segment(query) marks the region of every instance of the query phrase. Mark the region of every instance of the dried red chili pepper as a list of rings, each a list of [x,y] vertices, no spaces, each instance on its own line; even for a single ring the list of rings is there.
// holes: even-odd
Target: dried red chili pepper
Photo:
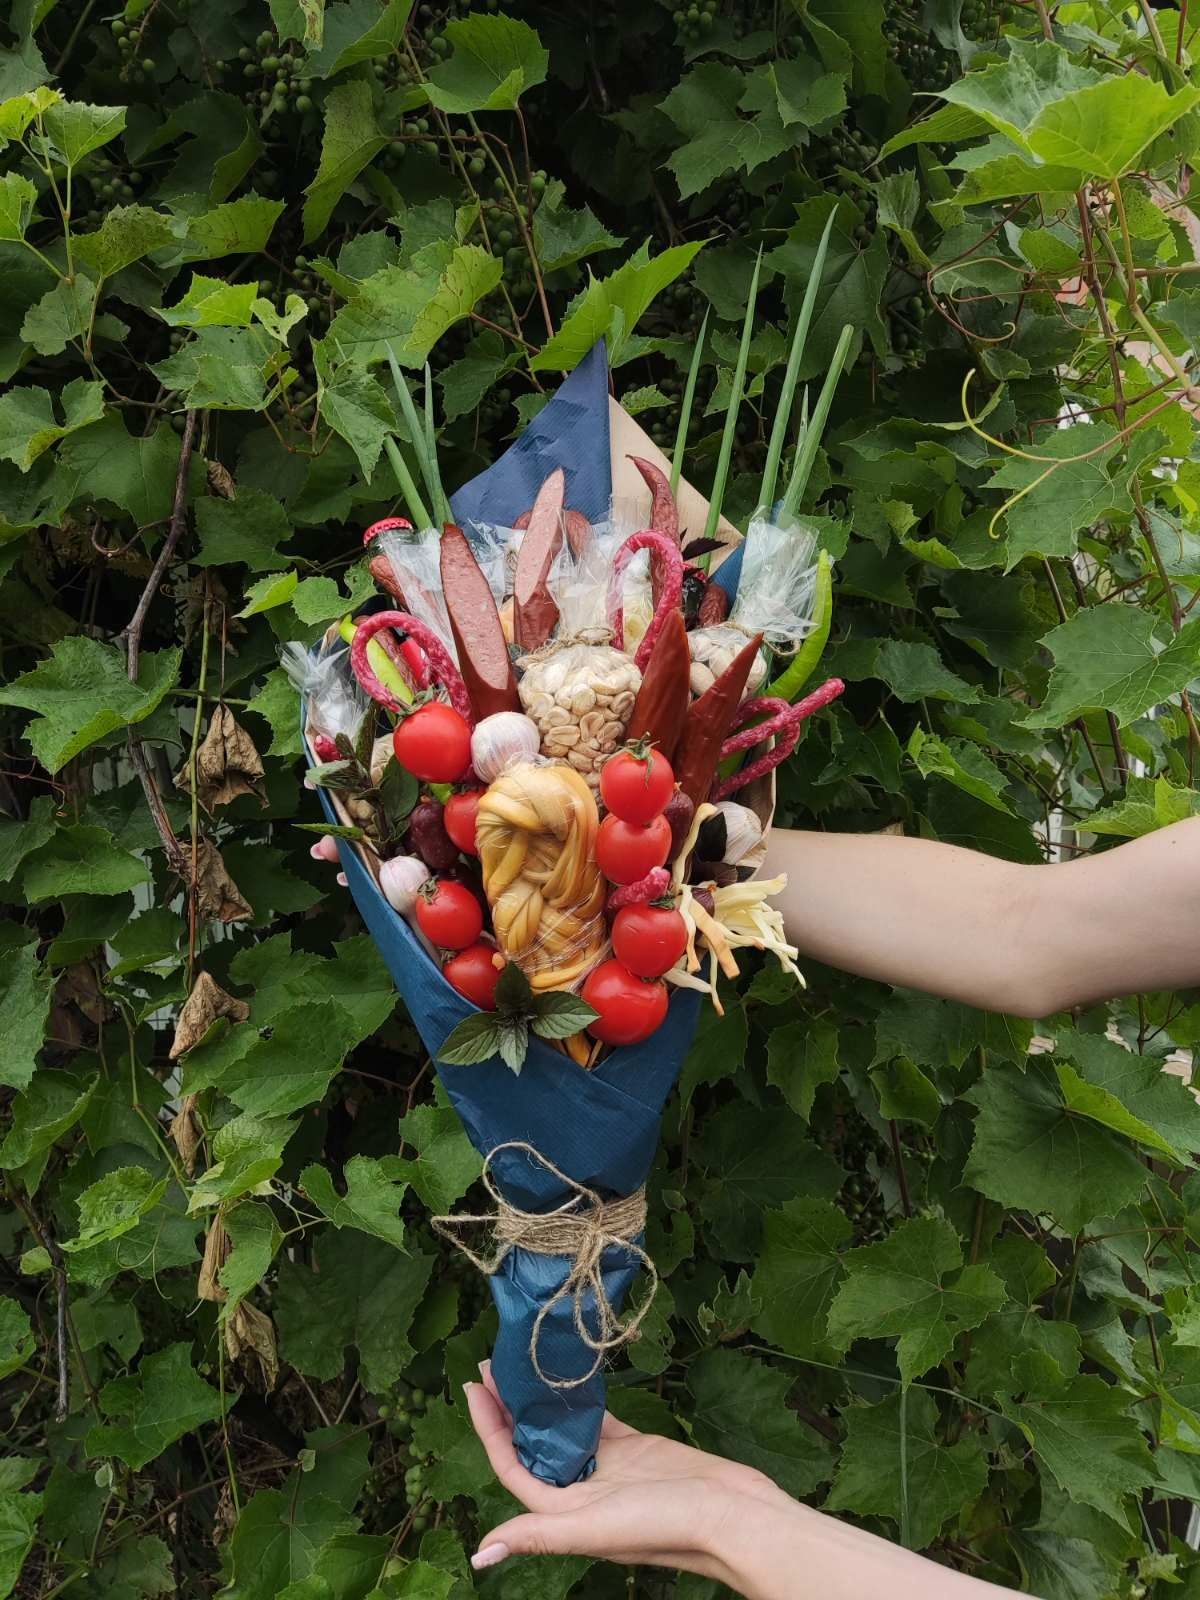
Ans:
[[[672,763],[680,789],[697,805],[706,798],[713,784],[721,747],[736,717],[747,681],[762,641],[762,635],[755,635],[735,657],[729,666],[689,708],[681,738]]]
[[[675,611],[667,616],[643,670],[642,680],[626,730],[626,737],[631,741],[642,739],[652,742],[669,760],[673,759],[683,728],[690,702],[690,655],[686,629],[681,612]]]

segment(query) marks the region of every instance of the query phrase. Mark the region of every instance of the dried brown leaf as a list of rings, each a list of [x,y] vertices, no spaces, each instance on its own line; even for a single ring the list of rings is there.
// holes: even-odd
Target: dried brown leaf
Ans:
[[[236,488],[235,481],[225,466],[220,461],[211,460],[207,461],[207,486],[212,493],[223,498],[232,499],[236,498]]]
[[[262,761],[250,735],[222,703],[213,712],[207,732],[196,753],[196,776],[199,801],[210,814],[244,794],[254,794],[263,807],[267,804]],[[176,786],[185,792],[191,793],[191,773],[189,763],[185,763],[175,777]]]
[[[196,869],[197,907],[199,915],[206,920],[227,923],[252,920],[254,911],[230,876],[219,851],[209,838],[201,838],[198,842]]]
[[[197,1284],[197,1294],[199,1299],[222,1303],[227,1297],[227,1292],[219,1281],[219,1273],[231,1251],[231,1243],[223,1223],[219,1215],[213,1218],[206,1235],[204,1252]]]
[[[196,979],[192,989],[177,1018],[174,1037],[169,1053],[172,1060],[198,1044],[219,1017],[226,1017],[235,1022],[245,1021],[249,1014],[249,1004],[225,992],[207,972],[201,972]]]
[[[239,1303],[225,1323],[226,1348],[232,1361],[242,1361],[243,1370],[257,1370],[264,1392],[270,1393],[278,1379],[280,1366],[274,1328],[270,1318],[244,1299]]]
[[[193,1094],[184,1097],[179,1109],[169,1125],[169,1133],[178,1151],[185,1170],[189,1177],[194,1175],[196,1167],[196,1156],[202,1140],[202,1129],[195,1111],[197,1096]]]

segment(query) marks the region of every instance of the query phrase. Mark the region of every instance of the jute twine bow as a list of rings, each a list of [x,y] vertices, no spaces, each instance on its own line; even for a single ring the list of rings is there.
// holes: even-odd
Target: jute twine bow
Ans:
[[[531,1332],[529,1354],[537,1378],[551,1388],[565,1390],[585,1385],[597,1372],[608,1354],[637,1337],[657,1291],[658,1275],[652,1259],[637,1241],[646,1224],[646,1201],[644,1188],[627,1197],[607,1201],[591,1187],[577,1182],[525,1141],[513,1140],[495,1146],[486,1156],[481,1177],[496,1207],[494,1213],[436,1216],[430,1219],[434,1230],[454,1244],[479,1271],[491,1277],[515,1247],[543,1256],[568,1258],[572,1265],[561,1287],[540,1307]],[[548,1213],[527,1212],[510,1204],[498,1190],[491,1173],[492,1162],[501,1153],[512,1149],[526,1154],[575,1193],[563,1205]],[[544,1322],[563,1300],[571,1300],[576,1335],[595,1356],[590,1369],[577,1379],[557,1379],[546,1374],[541,1367],[538,1350]],[[601,1265],[604,1250],[616,1245],[636,1258],[650,1274],[650,1287],[638,1310],[622,1322],[606,1294]],[[495,1248],[491,1258],[476,1254],[461,1235],[475,1225],[490,1225]],[[589,1293],[594,1301],[595,1333],[588,1327],[585,1315]]]

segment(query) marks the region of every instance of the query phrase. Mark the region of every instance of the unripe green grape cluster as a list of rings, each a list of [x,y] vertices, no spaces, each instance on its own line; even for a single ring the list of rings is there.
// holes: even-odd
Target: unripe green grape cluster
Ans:
[[[885,9],[884,28],[889,54],[913,89],[928,92],[944,87],[954,72],[954,57],[942,48],[929,30],[920,21],[920,7],[911,0],[893,0],[893,4]]]
[[[694,2],[676,9],[673,14],[680,41],[686,45],[698,43],[712,31],[716,20],[717,0],[694,0]]]

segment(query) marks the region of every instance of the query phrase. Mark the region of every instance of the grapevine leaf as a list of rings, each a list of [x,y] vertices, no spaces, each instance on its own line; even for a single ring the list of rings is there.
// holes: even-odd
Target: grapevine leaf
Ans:
[[[74,481],[74,492],[91,504],[109,502],[125,510],[140,527],[164,520],[170,515],[179,463],[180,441],[165,421],[148,434],[131,436],[119,414],[111,412],[93,426],[73,434],[59,450],[60,471]],[[194,487],[201,468],[195,461],[189,483]]]
[[[309,50],[319,49],[322,43],[326,8],[325,0],[269,0],[272,18],[281,38],[299,38]]]
[[[320,385],[318,408],[323,420],[351,446],[365,477],[370,477],[378,463],[385,439],[396,431],[396,417],[385,389],[372,375],[346,367],[341,368],[329,383]]]
[[[1094,708],[1112,712],[1122,727],[1180,692],[1196,675],[1197,652],[1200,648],[1200,618],[1190,619],[1164,647],[1158,643],[1156,615],[1120,602],[1078,612],[1041,641],[1054,657],[1054,667],[1041,709],[1024,718],[1024,725],[1033,728],[1058,728]]]
[[[6,1377],[27,1363],[34,1354],[36,1346],[29,1318],[16,1301],[7,1297],[0,1297],[0,1378]],[[0,1552],[8,1541],[0,1533]],[[4,1557],[0,1553],[0,1564]]]
[[[78,1123],[97,1085],[97,1077],[85,1082],[70,1073],[41,1071],[34,1075],[22,1094],[13,1102],[9,1129],[0,1149],[0,1168],[11,1170],[28,1167],[30,1163],[50,1149],[60,1137]],[[9,1039],[20,1025],[14,997],[9,993],[3,995]],[[15,1075],[12,1064],[14,1053],[10,1044],[6,1070],[10,1075],[5,1081],[10,1083]],[[32,1190],[37,1186],[26,1181],[26,1187]],[[6,958],[0,956],[0,971]]]
[[[118,846],[107,829],[84,824],[58,828],[52,838],[26,861],[22,883],[27,899],[32,903],[69,895],[115,895],[150,880],[150,871],[145,861]]]
[[[1024,1394],[1022,1400],[1000,1399],[1003,1412],[1022,1430],[1036,1454],[1057,1483],[1072,1499],[1093,1507],[1118,1522],[1123,1522],[1122,1501],[1126,1495],[1138,1493],[1156,1483],[1157,1473],[1146,1440],[1136,1421],[1127,1412],[1129,1398],[1120,1387],[1110,1385],[1094,1374],[1066,1378],[1054,1362],[1042,1352],[1030,1352],[1017,1361],[1016,1380]]]
[[[791,1109],[807,1123],[810,1116],[817,1090],[821,1085],[837,1081],[839,1072],[837,1028],[826,1020],[791,1022],[772,1030],[767,1045],[767,1079],[780,1090]]]
[[[1007,58],[966,75],[938,92],[943,100],[966,109],[1027,153],[1033,154],[1026,140],[1026,132],[1046,109],[1102,82],[1102,74],[1094,68],[1078,66],[1063,47],[1048,41],[1034,42],[1013,38]],[[937,138],[955,136],[938,133]]]
[[[62,640],[47,659],[0,690],[0,704],[19,706],[40,714],[25,731],[35,755],[53,773],[81,751],[116,730],[140,722],[154,711],[178,678],[180,651],[142,652],[137,682],[129,681],[123,652],[118,647],[81,635]]]
[[[296,591],[299,581],[298,573],[294,570],[281,574],[270,573],[247,588],[245,594],[247,603],[237,615],[241,619],[249,618],[288,604]],[[297,717],[297,739],[299,734]]]
[[[300,1175],[300,1186],[322,1213],[338,1228],[350,1227],[375,1236],[398,1248],[405,1248],[405,1226],[398,1212],[407,1185],[390,1180],[381,1161],[364,1156],[356,1156],[346,1163],[344,1175],[346,1187],[343,1195],[338,1194],[329,1173],[319,1165],[307,1166]]]
[[[1190,85],[1170,94],[1161,83],[1137,73],[1112,75],[1089,87],[1078,89],[1047,105],[1024,132],[1024,145],[1042,162],[1077,168],[1089,177],[1113,180],[1133,166],[1146,147],[1200,103],[1200,89]]]
[[[196,272],[183,295],[172,306],[161,308],[160,315],[170,326],[195,328],[212,327],[248,327],[252,320],[252,307],[258,293],[257,283],[229,284]]]
[[[78,236],[75,241],[75,254],[99,279],[110,277],[156,250],[164,249],[175,241],[175,228],[169,216],[145,206],[135,204],[115,207],[106,212],[100,227],[96,231]]]
[[[27,1089],[34,1075],[36,1056],[42,1045],[51,1001],[51,986],[47,972],[37,961],[35,944],[29,943],[0,951],[0,1002],[5,1020],[5,1048],[0,1061],[0,1083],[19,1090]],[[16,1136],[15,1122],[2,1148],[7,1152],[10,1140]],[[0,1164],[7,1164],[7,1158],[0,1154]]]
[[[952,1444],[937,1436],[938,1410],[932,1395],[916,1389],[909,1395],[903,1416],[901,1396],[896,1393],[871,1406],[853,1406],[844,1413],[846,1438],[828,1504],[830,1510],[848,1511],[859,1516],[885,1516],[900,1526],[904,1519],[898,1461],[905,1461],[909,1547],[920,1551],[932,1543],[946,1522],[972,1505],[987,1485],[987,1460],[977,1435],[970,1435]]]
[[[624,241],[607,230],[586,206],[577,211],[562,204],[566,185],[556,179],[548,184],[534,216],[533,237],[542,271],[549,273],[572,265],[588,256],[620,246]]]
[[[763,1471],[790,1495],[800,1496],[809,1494],[830,1476],[833,1455],[826,1440],[803,1425],[785,1403],[792,1384],[792,1375],[766,1365],[745,1354],[725,1349],[702,1354],[689,1370],[688,1385],[695,1402],[693,1420],[696,1442],[703,1448]]]
[[[265,1276],[283,1240],[283,1235],[269,1206],[252,1202],[246,1202],[228,1209],[223,1215],[223,1224],[231,1245],[231,1252],[219,1272],[219,1280],[227,1295],[222,1311],[227,1319],[243,1298],[253,1290]]]
[[[189,218],[180,257],[182,263],[218,258],[236,254],[258,254],[263,252],[284,209],[284,202],[261,196],[253,191],[235,200],[224,203]]]
[[[369,85],[359,79],[338,84],[329,92],[324,105],[325,123],[320,162],[317,173],[307,189],[303,217],[304,242],[308,243],[323,231],[335,206],[360,171],[374,158],[387,142],[376,122]]]
[[[244,1113],[222,1124],[212,1140],[213,1163],[202,1175],[191,1192],[188,1210],[196,1212],[216,1204],[233,1200],[267,1182],[280,1168],[283,1150],[296,1125],[283,1117],[263,1118]]]
[[[417,1150],[416,1159],[388,1157],[388,1171],[392,1176],[406,1180],[433,1214],[446,1213],[459,1201],[479,1175],[482,1160],[469,1141],[456,1112],[447,1105],[416,1105],[400,1122],[400,1131],[404,1142]]]
[[[1105,424],[1081,424],[1056,431],[1038,441],[1032,453],[1036,459],[1010,458],[988,481],[986,488],[1028,492],[1008,506],[1004,518],[1008,533],[1008,564],[1010,568],[1027,555],[1064,556],[1074,552],[1079,532],[1109,513],[1128,513],[1133,507],[1125,485],[1111,477],[1108,468],[1120,445],[1104,448],[1106,441],[1114,438],[1114,431]],[[1087,460],[1066,459],[1087,453]]]
[[[30,387],[12,388],[0,398],[0,458],[14,462],[24,473],[56,441],[79,429],[99,421],[104,416],[103,385],[78,378],[66,385],[61,394],[63,423],[56,421],[51,395],[44,389]]]
[[[123,1167],[109,1173],[88,1187],[78,1198],[79,1232],[73,1238],[62,1242],[61,1249],[70,1252],[80,1252],[111,1241],[132,1230],[144,1215],[155,1207],[166,1191],[168,1179],[156,1180],[153,1175],[140,1167]]]
[[[842,1248],[852,1236],[852,1227],[840,1211],[828,1201],[799,1197],[777,1210],[767,1211],[763,1221],[763,1239],[751,1286],[761,1306],[752,1323],[754,1330],[791,1356],[831,1361],[837,1352],[827,1336],[828,1309],[842,1272]]]
[[[59,101],[45,109],[42,115],[42,124],[53,152],[63,164],[73,168],[88,154],[115,139],[125,129],[126,107],[99,106],[78,102]]]
[[[557,332],[529,362],[533,370],[568,370],[574,367],[604,333],[610,335],[610,361],[615,365],[624,344],[653,300],[686,271],[704,242],[695,242],[669,248],[652,258],[647,243],[610,275],[600,280],[592,280],[583,295],[575,298]]]
[[[672,152],[667,163],[676,178],[681,198],[688,199],[728,172],[749,172],[791,147],[794,137],[781,119],[776,88],[768,67],[761,70],[765,76],[758,87],[741,69],[712,62],[694,67],[662,101],[662,111],[688,140]],[[755,87],[765,88],[767,94],[755,93]]]
[[[32,219],[37,196],[36,186],[27,178],[15,172],[9,172],[0,176],[0,240],[22,241]]]
[[[426,91],[432,104],[445,112],[454,114],[515,109],[523,92],[544,83],[550,58],[535,30],[522,20],[502,14],[475,13],[465,18],[446,23],[445,36],[454,49],[450,59],[431,68]]]
[[[1032,1063],[1024,1074],[1009,1066],[993,1065],[965,1096],[979,1108],[965,1181],[998,1203],[1052,1216],[1072,1234],[1097,1215],[1108,1215],[1135,1200],[1143,1189],[1147,1172],[1135,1154],[1108,1130],[1073,1114],[1065,1104],[1051,1067]]]
[[[977,1326],[1007,1298],[1003,1283],[987,1266],[962,1266],[962,1250],[952,1227],[938,1218],[914,1218],[899,1225],[882,1241],[851,1252],[844,1258],[845,1276],[829,1311],[828,1335],[842,1350],[859,1337],[898,1337],[897,1358],[901,1376],[906,1384],[939,1363],[951,1350],[958,1333]]]
[[[241,563],[253,571],[274,571],[286,566],[288,558],[279,553],[278,545],[292,536],[292,525],[287,513],[277,499],[254,488],[243,485],[233,499],[207,495],[196,502],[195,514],[200,550],[192,559],[196,565],[204,567]]]
[[[1082,1094],[1085,1084],[1105,1099],[1101,1102],[1118,1121],[1122,1112],[1131,1125],[1121,1130],[1115,1121],[1107,1124],[1174,1159],[1185,1159],[1200,1150],[1200,1107],[1186,1082],[1163,1070],[1161,1060],[1137,1056],[1108,1037],[1064,1029],[1056,1041],[1055,1055],[1072,1060],[1081,1078],[1074,1093]]]
[[[195,1373],[191,1343],[180,1342],[145,1357],[135,1375],[114,1379],[100,1392],[99,1407],[109,1422],[92,1426],[83,1443],[89,1457],[116,1456],[134,1470],[140,1470],[176,1440],[222,1415],[224,1404],[222,1397]]]
[[[331,78],[362,62],[386,57],[394,52],[400,43],[412,9],[412,0],[387,0],[382,10],[375,0],[348,0],[348,3],[330,5],[325,8],[323,37],[304,63],[307,76],[319,78]]]
[[[467,1413],[438,1396],[427,1405],[425,1414],[413,1420],[413,1447],[419,1456],[432,1462],[427,1490],[439,1500],[447,1501],[459,1495],[474,1498],[487,1475],[487,1462],[483,1447]]]
[[[419,365],[424,362],[434,345],[451,326],[471,314],[478,302],[495,289],[503,274],[502,263],[478,245],[456,246],[440,277],[437,287],[415,316],[407,337],[398,353],[406,365]]]

